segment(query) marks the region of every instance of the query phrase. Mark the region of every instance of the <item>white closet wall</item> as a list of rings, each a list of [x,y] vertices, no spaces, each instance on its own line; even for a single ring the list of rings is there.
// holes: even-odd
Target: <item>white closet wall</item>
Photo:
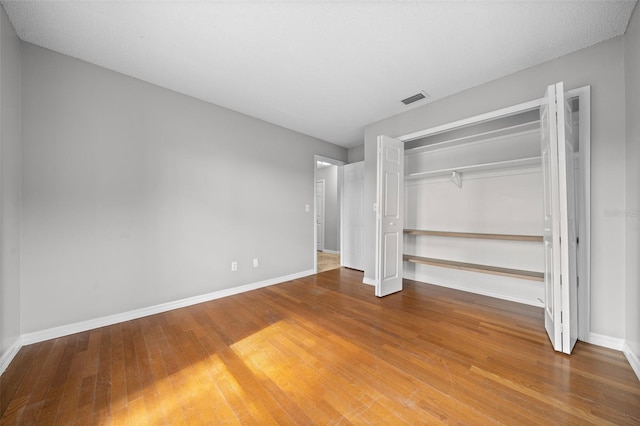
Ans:
[[[523,170],[478,173],[474,176],[463,176],[463,188],[458,188],[450,180],[405,182],[406,208],[405,228],[439,230],[462,232],[540,235],[542,228],[542,179],[540,167]],[[405,235],[404,251],[419,256],[533,271],[544,271],[543,247],[541,243],[530,242]],[[405,278],[474,292],[535,305],[542,306],[544,285],[540,282],[405,262],[404,273]]]

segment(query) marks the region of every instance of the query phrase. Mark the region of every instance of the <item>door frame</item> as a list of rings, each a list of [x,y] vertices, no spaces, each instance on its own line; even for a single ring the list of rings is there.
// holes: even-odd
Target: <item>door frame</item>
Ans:
[[[320,161],[326,162],[338,167],[338,200],[339,210],[338,217],[341,222],[342,220],[342,202],[341,195],[343,191],[343,167],[346,163],[346,162],[332,158],[317,154],[315,154],[313,161],[313,216],[312,220],[313,230],[313,248],[312,252],[313,264],[313,271],[315,275],[317,272],[317,226],[316,221],[318,205],[317,204],[316,190],[317,174],[317,162]],[[339,238],[342,239],[342,223],[340,223],[340,227]]]
[[[580,283],[578,290],[578,339],[589,342],[590,328],[590,321],[591,269],[590,265],[591,253],[591,237],[590,233],[591,213],[590,191],[591,187],[591,103],[590,99],[591,85],[565,91],[569,98],[579,98],[579,160],[580,172],[578,176],[579,237],[578,272]],[[546,102],[545,98],[539,98],[515,105],[462,119],[396,137],[403,142],[407,142],[456,128],[540,108]]]

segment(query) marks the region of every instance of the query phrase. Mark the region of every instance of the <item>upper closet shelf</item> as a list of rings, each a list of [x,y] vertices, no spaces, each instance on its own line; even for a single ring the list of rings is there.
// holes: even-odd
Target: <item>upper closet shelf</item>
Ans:
[[[540,155],[535,157],[523,158],[510,160],[469,165],[435,170],[418,172],[412,173],[404,177],[407,179],[414,179],[428,177],[448,176],[452,174],[452,172],[466,173],[502,169],[527,167],[528,166],[536,166],[541,164],[541,159]]]
[[[523,123],[511,126],[488,130],[452,138],[446,138],[437,142],[414,146],[418,141],[410,142],[410,147],[405,148],[405,154],[416,154],[461,146],[479,142],[484,142],[509,137],[516,135],[535,134],[539,134],[540,130],[540,120]]]

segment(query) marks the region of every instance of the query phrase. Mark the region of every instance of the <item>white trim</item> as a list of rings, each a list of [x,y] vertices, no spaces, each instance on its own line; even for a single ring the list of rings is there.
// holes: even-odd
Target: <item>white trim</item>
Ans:
[[[0,375],[2,375],[10,364],[19,351],[23,345],[23,339],[19,336],[14,343],[0,356]]]
[[[102,317],[48,329],[22,335],[22,344],[27,345],[64,336],[139,318],[193,305],[265,287],[297,279],[311,275],[315,273],[312,269],[300,272],[228,289],[225,289],[202,295],[187,298],[112,315]]]
[[[340,254],[340,251],[331,250],[327,249],[320,250],[324,253],[335,254]]]
[[[540,98],[534,100],[485,113],[437,126],[415,132],[398,137],[398,139],[404,142],[422,138],[431,135],[464,126],[490,120],[515,114],[540,107],[545,102],[545,98]]]
[[[476,288],[468,287],[456,284],[437,282],[426,282],[416,279],[416,273],[404,271],[403,273],[405,278],[419,283],[433,285],[467,292],[491,297],[495,298],[520,303],[541,308],[545,305],[538,300],[531,300],[492,292]]]
[[[591,332],[588,335],[586,339],[579,339],[588,343],[599,346],[619,351],[622,351],[624,344],[624,339],[611,337],[604,335]]]
[[[377,280],[366,277],[363,277],[363,284],[370,285],[370,286],[374,286],[376,285],[376,281]]]
[[[640,359],[632,350],[626,341],[625,341],[623,345],[623,349],[622,350],[637,377],[640,381]]]

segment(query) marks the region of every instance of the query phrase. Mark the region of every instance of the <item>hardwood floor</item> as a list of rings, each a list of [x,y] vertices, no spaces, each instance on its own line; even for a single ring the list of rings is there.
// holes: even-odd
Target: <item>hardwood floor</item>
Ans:
[[[24,347],[0,379],[0,424],[133,424],[435,424],[439,423],[486,424],[640,424],[640,383],[621,353],[579,342],[572,357],[553,352],[543,330],[542,309],[407,281],[403,292],[379,300],[373,294],[373,288],[362,284],[362,272],[342,268],[278,285],[185,308]]]
[[[317,254],[317,269],[318,273],[323,272],[334,269],[340,268],[340,255],[338,254],[329,253],[318,251]]]

